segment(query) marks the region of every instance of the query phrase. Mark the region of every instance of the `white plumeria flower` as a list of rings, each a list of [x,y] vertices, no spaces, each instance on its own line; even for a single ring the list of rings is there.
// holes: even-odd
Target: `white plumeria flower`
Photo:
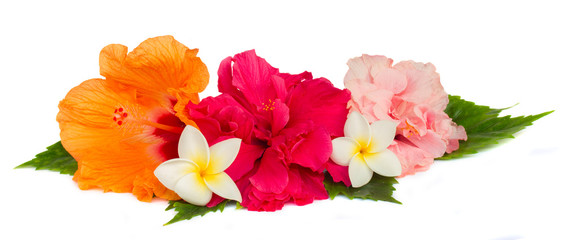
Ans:
[[[374,172],[387,177],[399,176],[402,171],[400,162],[396,155],[391,151],[387,149],[394,139],[397,124],[391,121],[383,120],[374,122],[370,125],[366,119],[359,113],[354,111],[349,115],[344,127],[344,137],[332,139],[333,151],[330,158],[336,163],[343,166],[349,166],[349,176],[353,187],[360,187],[368,183],[371,179]]]
[[[184,200],[192,204],[202,206],[206,205],[212,199],[212,192],[226,199],[230,199],[242,202],[241,193],[232,179],[224,172],[234,161],[239,151],[241,143],[241,139],[233,138],[217,143],[210,148],[205,138],[199,130],[193,127],[188,125],[183,131],[180,138],[178,148],[179,158],[169,160],[161,164],[155,169],[154,174],[163,185],[176,193]]]

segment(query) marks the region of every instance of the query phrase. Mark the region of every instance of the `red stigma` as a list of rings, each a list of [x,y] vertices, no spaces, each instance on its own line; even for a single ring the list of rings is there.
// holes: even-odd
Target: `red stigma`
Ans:
[[[113,118],[112,118],[114,122],[121,126],[124,122],[123,121],[128,115],[128,113],[124,112],[124,108],[123,107],[119,107],[114,110]]]

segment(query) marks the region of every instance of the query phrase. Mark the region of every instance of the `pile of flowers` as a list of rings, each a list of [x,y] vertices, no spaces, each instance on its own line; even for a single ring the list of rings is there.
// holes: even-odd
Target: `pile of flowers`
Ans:
[[[429,168],[434,160],[459,149],[460,142],[471,143],[470,132],[453,120],[446,109],[469,103],[449,96],[442,87],[438,73],[432,64],[404,61],[394,64],[392,59],[381,56],[364,55],[348,60],[349,69],[344,78],[345,89],[338,89],[326,78],[315,78],[308,72],[293,74],[281,72],[251,50],[223,59],[218,70],[218,88],[221,95],[208,97],[200,101],[199,95],[209,83],[209,74],[206,66],[197,55],[198,50],[188,48],[170,36],[147,39],[131,52],[123,45],[113,44],[105,47],[100,53],[100,73],[104,78],[90,79],[72,89],[60,103],[57,118],[60,126],[62,148],[71,156],[68,164],[75,164],[76,170],[70,172],[80,189],[100,188],[104,191],[133,193],[140,201],[150,202],[154,197],[211,209],[228,201],[236,201],[241,206],[252,211],[276,211],[288,204],[304,205],[333,196],[327,186],[333,183],[350,190],[368,185],[377,179],[389,179],[411,175]],[[36,158],[34,162],[21,165],[39,167]],[[457,112],[455,118],[464,119],[463,113]]]

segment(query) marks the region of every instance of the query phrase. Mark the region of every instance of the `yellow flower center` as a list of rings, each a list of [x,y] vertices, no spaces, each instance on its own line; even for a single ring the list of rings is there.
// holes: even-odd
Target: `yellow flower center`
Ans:
[[[275,102],[272,102],[271,98],[270,100],[269,98],[268,103],[264,103],[260,104],[262,105],[262,110],[267,111],[274,110],[275,108]]]

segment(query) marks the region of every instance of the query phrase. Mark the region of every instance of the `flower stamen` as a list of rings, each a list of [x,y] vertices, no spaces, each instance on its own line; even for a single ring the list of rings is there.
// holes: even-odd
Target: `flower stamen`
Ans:
[[[408,132],[408,135],[406,137],[408,138],[412,136],[413,134],[420,135],[418,130],[413,126],[409,124],[407,120],[405,120],[405,124],[408,125],[402,129],[409,131]]]
[[[181,134],[183,130],[183,128],[174,126],[167,125],[159,123],[149,121],[145,120],[136,120],[143,124],[159,129],[170,132],[174,133]]]
[[[268,99],[268,103],[264,103],[260,104],[262,105],[262,110],[267,111],[274,110],[275,108],[275,102],[271,102],[273,101],[270,99]]]

